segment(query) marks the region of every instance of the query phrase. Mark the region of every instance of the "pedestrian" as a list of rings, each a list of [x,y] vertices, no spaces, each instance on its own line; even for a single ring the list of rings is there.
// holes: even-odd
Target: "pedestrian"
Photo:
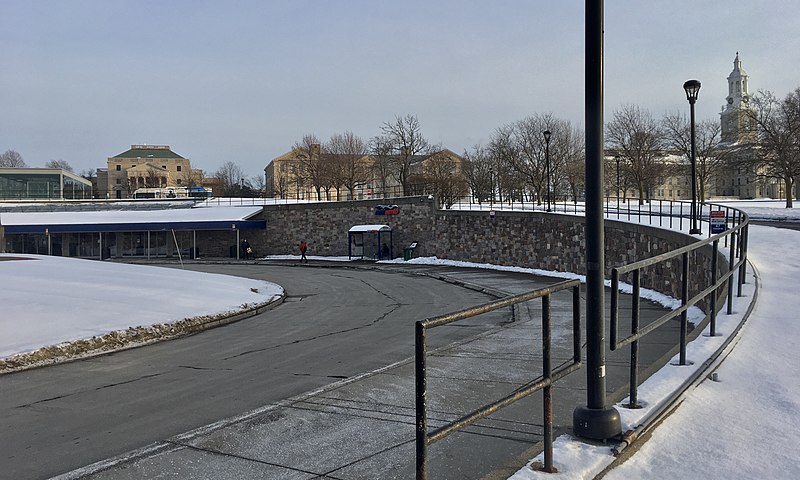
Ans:
[[[390,250],[387,244],[383,242],[381,249],[381,254],[380,256],[382,260],[386,260],[387,259],[391,260],[390,255]]]
[[[307,259],[306,255],[307,247],[308,249],[306,242],[302,240],[299,245],[299,249],[301,253],[301,255],[300,262],[301,262],[305,261],[307,264]]]
[[[252,252],[252,248],[246,238],[241,243],[241,247],[242,255],[243,259],[247,260],[249,256]]]

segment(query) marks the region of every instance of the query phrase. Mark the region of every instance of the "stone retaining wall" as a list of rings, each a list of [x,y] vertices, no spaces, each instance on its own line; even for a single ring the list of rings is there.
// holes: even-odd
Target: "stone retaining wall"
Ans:
[[[249,233],[249,240],[259,255],[298,254],[297,245],[303,239],[309,244],[309,255],[344,256],[348,254],[348,230],[355,224],[386,224],[393,228],[393,257],[402,256],[404,247],[414,241],[419,243],[414,256],[435,256],[439,258],[585,274],[584,217],[552,213],[499,211],[492,217],[485,211],[441,211],[429,197],[408,197],[390,200],[400,208],[400,215],[376,216],[373,209],[380,200],[266,206],[258,218],[266,220],[266,232]],[[606,265],[608,279],[612,268],[674,250],[693,242],[693,238],[677,232],[607,219],[605,225]],[[681,261],[677,259],[642,270],[642,287],[651,288],[676,298],[680,298]],[[710,275],[710,249],[690,255],[691,279],[690,296],[709,283]]]

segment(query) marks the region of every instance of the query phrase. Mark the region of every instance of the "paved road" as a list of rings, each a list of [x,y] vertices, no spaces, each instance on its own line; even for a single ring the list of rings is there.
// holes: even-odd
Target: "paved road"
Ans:
[[[5,446],[0,458],[0,479],[47,478],[266,405],[272,405],[318,388],[413,356],[413,322],[418,319],[490,301],[487,294],[417,274],[423,273],[512,293],[530,290],[554,281],[518,273],[436,267],[387,267],[377,270],[270,265],[193,265],[186,268],[264,279],[283,285],[289,297],[283,305],[260,316],[193,336],[99,358],[0,377],[0,441]],[[286,458],[264,458],[267,463],[296,472],[325,472],[337,468],[337,476],[317,478],[372,478],[381,467],[385,478],[407,478],[412,460],[408,417],[413,365],[401,364],[390,372],[325,392],[291,408],[278,409],[280,422],[270,413],[240,427],[262,428],[265,421],[278,430],[268,436],[283,447]],[[468,338],[479,340],[460,353],[442,356],[441,376],[434,376],[436,396],[456,411],[465,411],[530,377],[530,363],[536,366],[539,304],[535,302],[518,310],[518,323],[509,326],[510,309],[438,329],[427,339],[430,348]],[[433,467],[439,478],[504,478],[530,456],[540,436],[537,399],[532,397],[497,417],[500,429],[481,427],[436,446]],[[386,432],[370,428],[349,438],[362,438],[363,447],[348,468],[341,468],[343,449],[320,452],[314,434],[296,436],[293,418],[304,428],[314,428],[302,415],[325,404],[343,402],[350,407],[335,417],[360,422],[376,413],[364,408],[350,390],[361,392],[374,382],[381,382],[382,407],[403,412]],[[561,425],[568,425],[573,406],[584,401],[583,373],[577,373],[558,392],[555,416]],[[642,346],[643,371],[660,361],[677,337],[674,324]],[[609,395],[627,382],[626,350],[609,355]],[[560,311],[564,325],[569,325],[568,292],[553,298],[554,311]],[[140,464],[106,472],[109,478],[140,478]],[[189,449],[197,454],[222,445],[208,437]],[[643,305],[643,320],[661,315],[659,307]],[[168,467],[143,459],[159,476],[170,475]],[[569,346],[570,335],[558,330],[553,336]],[[380,455],[368,449],[385,442],[391,445]],[[467,370],[456,362],[474,358]],[[493,339],[479,335],[491,329]]]
[[[757,225],[773,227],[796,230],[800,230],[800,222],[788,221],[778,221],[756,220],[751,220],[751,224]]]
[[[196,269],[269,280],[284,286],[288,297],[284,304],[257,317],[181,339],[101,357],[0,377],[0,479],[46,478],[263,405],[300,394],[338,380],[372,370],[408,357],[413,350],[413,322],[421,318],[490,301],[487,295],[430,278],[400,273],[278,266],[198,265]],[[498,313],[463,326],[446,328],[433,342],[442,345],[472,335],[489,325],[508,320],[508,312]]]

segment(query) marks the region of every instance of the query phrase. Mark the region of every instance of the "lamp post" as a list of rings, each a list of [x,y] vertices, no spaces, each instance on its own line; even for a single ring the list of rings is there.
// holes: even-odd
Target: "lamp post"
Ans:
[[[697,214],[696,195],[697,191],[696,184],[695,130],[695,105],[701,84],[698,80],[689,80],[684,83],[683,87],[686,93],[687,99],[690,105],[690,119],[691,141],[691,156],[690,160],[691,164],[691,223],[689,234],[700,234],[701,232],[697,225]]]
[[[576,407],[573,413],[573,434],[595,440],[606,440],[621,434],[620,414],[614,407],[606,405],[605,317],[604,297],[605,251],[603,196],[604,163],[603,109],[603,0],[593,1],[587,0],[585,4],[585,66],[586,174],[585,254],[586,276],[586,361],[585,366],[587,404]]]
[[[547,187],[547,206],[546,211],[551,213],[551,203],[550,190],[551,186],[550,167],[549,144],[550,143],[551,133],[549,130],[545,130],[543,133],[546,145],[546,165]]]
[[[490,186],[490,210],[493,210],[494,190],[494,184],[493,167],[490,166],[489,170]]]
[[[618,212],[619,210],[620,188],[620,156],[615,154],[616,168],[616,201]]]

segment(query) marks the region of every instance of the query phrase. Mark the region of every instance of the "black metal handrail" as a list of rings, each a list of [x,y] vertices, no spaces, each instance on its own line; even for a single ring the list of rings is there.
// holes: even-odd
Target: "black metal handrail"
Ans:
[[[688,322],[688,309],[710,298],[709,306],[709,336],[716,336],[716,318],[719,289],[727,282],[727,314],[732,314],[733,281],[738,283],[737,296],[742,297],[742,285],[745,281],[747,254],[747,241],[749,225],[749,216],[744,212],[734,209],[736,214],[732,216],[730,211],[726,211],[726,216],[731,216],[735,224],[724,232],[669,252],[612,269],[611,276],[610,349],[614,350],[630,345],[631,349],[630,356],[629,408],[638,408],[638,362],[639,340],[656,330],[670,320],[680,316],[679,365],[686,365],[686,353]],[[639,324],[639,313],[641,278],[642,269],[663,263],[681,257],[681,306],[641,328]],[[699,254],[700,249],[706,248],[711,245],[711,278],[706,287],[689,299],[689,253]],[[619,283],[620,275],[630,274],[632,286],[631,313],[631,335],[619,340],[619,310],[620,298]],[[718,266],[719,244],[724,238],[726,245],[730,239],[730,247],[727,271],[720,276]],[[731,208],[712,204],[702,204],[710,209],[715,207],[722,209]]]
[[[553,472],[552,407],[552,385],[557,381],[581,368],[580,297],[580,280],[569,280],[522,294],[507,297],[478,306],[418,321],[415,328],[416,418],[416,479],[421,480],[427,479],[427,446],[539,390],[543,390],[544,444],[544,471]],[[543,371],[540,377],[517,389],[501,399],[472,411],[449,423],[429,432],[427,424],[427,385],[426,338],[428,329],[441,326],[537,298],[542,298],[542,327]],[[572,289],[573,331],[573,360],[553,369],[551,354],[551,310],[550,295],[566,289]]]

